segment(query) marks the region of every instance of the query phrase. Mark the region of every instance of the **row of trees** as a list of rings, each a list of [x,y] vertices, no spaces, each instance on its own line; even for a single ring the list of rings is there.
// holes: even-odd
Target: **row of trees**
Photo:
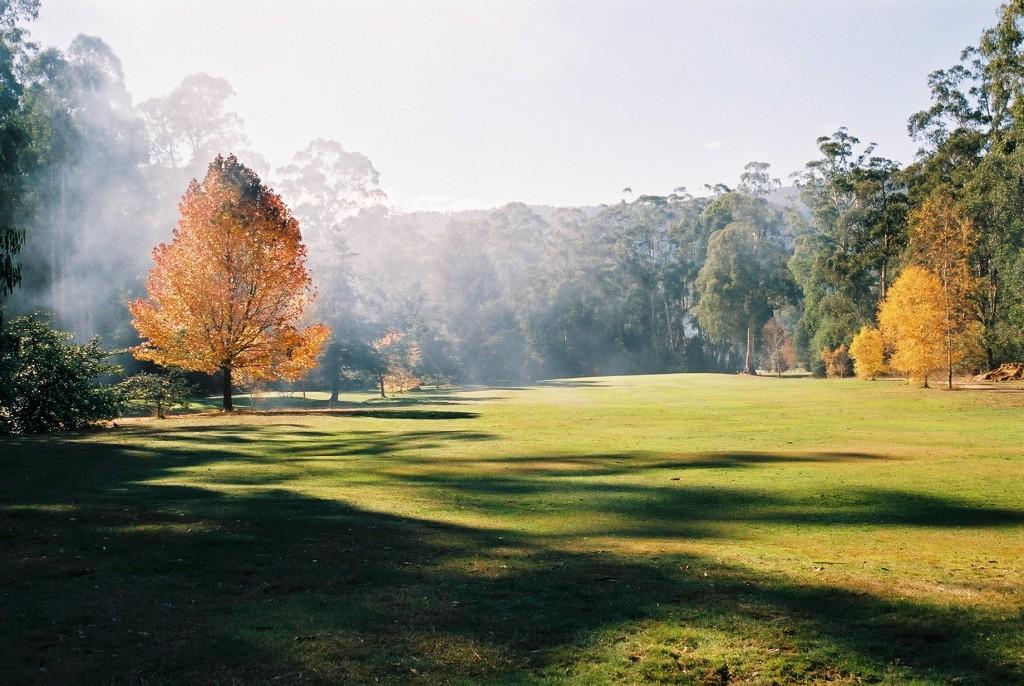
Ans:
[[[843,128],[817,140],[819,153],[786,189],[760,161],[748,164],[734,188],[719,183],[697,198],[682,189],[590,208],[533,207],[516,202],[493,210],[449,214],[397,212],[388,208],[373,162],[333,141],[316,140],[277,170],[252,152],[214,162],[285,216],[295,244],[286,263],[298,265],[281,282],[300,281],[302,307],[292,307],[281,330],[305,331],[297,313],[324,325],[283,347],[287,360],[304,360],[276,377],[295,378],[316,362],[318,381],[336,394],[349,382],[404,389],[421,379],[496,382],[590,374],[803,367],[818,373],[848,374],[849,352],[859,368],[870,369],[858,331],[877,331],[888,367],[923,381],[942,368],[949,383],[956,368],[983,368],[1020,357],[1024,311],[1022,114],[1024,0],[1014,0],[956,66],[929,75],[933,104],[910,118],[909,130],[923,145],[916,161],[908,167],[881,156]],[[241,119],[227,107],[233,90],[224,80],[196,74],[164,97],[133,105],[116,55],[98,38],[79,36],[64,52],[28,43],[24,27],[39,10],[35,0],[0,2],[0,146],[0,293],[10,314],[52,309],[59,324],[118,348],[146,344],[170,351],[172,335],[160,331],[159,313],[134,300],[143,294],[151,246],[171,239],[179,193],[219,151],[246,148]],[[224,374],[255,352],[219,350],[219,359],[201,365],[191,358],[200,342],[189,339],[179,355],[141,353],[147,361]],[[943,365],[911,363],[909,357],[935,357],[908,342],[915,325],[942,342]],[[178,281],[193,278],[209,264],[183,258],[178,269],[169,251],[155,257]],[[193,183],[184,200],[179,231],[209,189]],[[267,352],[254,367],[283,370],[290,364]],[[174,289],[150,279],[150,294]]]
[[[908,167],[885,157],[843,128],[817,140],[819,155],[795,176],[795,194],[781,188],[764,163],[750,163],[733,189],[720,184],[706,197],[691,197],[683,189],[598,208],[558,209],[514,205],[432,226],[422,219],[368,208],[341,218],[355,317],[374,317],[422,342],[424,368],[449,370],[463,380],[490,381],[566,375],[664,371],[781,369],[798,365],[819,373],[849,374],[849,351],[860,328],[881,328],[890,369],[924,382],[941,369],[949,385],[956,371],[978,370],[1021,357],[1024,303],[1021,171],[1021,72],[1023,3],[1004,5],[998,21],[955,67],[929,75],[933,105],[909,118],[909,132],[922,143],[917,160]],[[918,290],[902,307],[890,308],[905,326],[882,326],[883,306],[903,273]],[[919,351],[899,334],[915,323],[941,340],[942,365]]]
[[[1015,0],[1002,6],[997,24],[984,31],[977,45],[964,50],[958,65],[931,73],[932,106],[910,117],[909,132],[923,143],[916,162],[894,174],[906,221],[896,222],[893,236],[902,273],[890,293],[883,285],[878,290],[877,317],[860,317],[879,326],[878,334],[867,328],[854,344],[881,338],[891,369],[927,384],[928,377],[941,371],[950,387],[957,367],[968,369],[992,368],[1003,361],[1021,360],[1024,323],[1024,190],[1021,186],[1024,158],[1020,144],[1024,130],[1024,34],[1019,27],[1024,19],[1024,2]],[[863,365],[858,358],[858,373],[873,377],[881,363],[874,341]],[[838,336],[825,344],[840,343]]]
[[[943,370],[948,388],[953,388],[953,378],[957,365],[966,360],[969,366],[976,368],[993,353],[985,350],[982,323],[977,319],[976,301],[980,288],[980,279],[971,268],[970,260],[978,242],[978,234],[973,223],[958,204],[946,195],[933,194],[910,217],[908,260],[899,277],[886,294],[877,313],[878,329],[865,325],[854,337],[850,348],[858,376],[871,379],[886,370],[885,355],[889,353],[889,368],[926,385],[931,375]]]

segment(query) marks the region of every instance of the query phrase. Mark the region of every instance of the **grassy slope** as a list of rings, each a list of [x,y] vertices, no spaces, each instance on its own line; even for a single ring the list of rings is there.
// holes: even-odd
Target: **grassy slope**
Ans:
[[[0,442],[0,667],[4,682],[331,681],[783,683],[1024,683],[1024,459],[1021,454],[1024,393],[924,391],[889,382],[790,380],[688,375],[571,380],[530,388],[415,394],[399,403],[363,405],[362,415],[197,416],[140,423],[97,434]]]

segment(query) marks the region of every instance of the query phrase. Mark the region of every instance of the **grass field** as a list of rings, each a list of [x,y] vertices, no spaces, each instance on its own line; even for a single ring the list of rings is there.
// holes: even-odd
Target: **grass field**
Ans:
[[[0,441],[0,682],[12,683],[467,683],[480,682],[766,684],[779,683],[1024,684],[1024,392],[923,390],[896,383],[673,375],[569,380],[530,387],[417,393],[389,403],[348,396],[350,407],[334,414],[210,415],[134,422],[97,433]]]

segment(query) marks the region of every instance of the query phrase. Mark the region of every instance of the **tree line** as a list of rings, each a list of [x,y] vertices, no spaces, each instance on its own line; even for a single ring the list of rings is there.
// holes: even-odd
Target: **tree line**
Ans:
[[[549,377],[630,373],[807,369],[821,375],[890,369],[920,381],[1021,359],[1024,316],[1024,196],[1022,19],[1024,0],[1010,1],[955,66],[928,74],[932,102],[909,118],[908,131],[922,146],[909,165],[883,157],[845,128],[817,139],[818,154],[784,188],[765,162],[750,162],[733,185],[715,184],[694,196],[681,187],[666,195],[642,195],[595,207],[537,207],[515,202],[492,210],[455,213],[403,213],[389,207],[373,162],[333,141],[315,140],[278,169],[248,148],[242,121],[229,107],[232,89],[226,81],[199,73],[166,95],[134,105],[116,55],[100,38],[79,35],[65,51],[32,44],[25,29],[39,12],[37,0],[2,0],[0,9],[0,290],[6,318],[46,309],[56,326],[121,350],[142,344],[127,304],[144,294],[153,246],[171,240],[181,195],[217,155],[232,153],[279,194],[298,223],[315,298],[305,315],[330,329],[311,380],[337,394],[345,387],[371,383],[383,393],[427,382],[511,383]],[[125,366],[154,373],[152,364],[122,357]]]

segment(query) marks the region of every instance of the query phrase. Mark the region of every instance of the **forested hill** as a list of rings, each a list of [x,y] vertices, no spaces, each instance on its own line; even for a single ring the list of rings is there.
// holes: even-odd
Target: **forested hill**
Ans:
[[[705,335],[698,321],[699,278],[706,261],[710,236],[733,223],[745,223],[767,239],[757,253],[745,258],[765,282],[761,299],[778,296],[778,316],[799,317],[788,298],[793,289],[784,264],[796,233],[807,230],[800,211],[794,211],[794,189],[776,189],[765,165],[755,166],[763,192],[733,191],[719,187],[717,193],[695,198],[681,192],[665,196],[645,196],[601,206],[566,208],[511,203],[499,208],[446,213],[430,212],[393,213],[382,207],[366,208],[345,220],[341,232],[348,250],[329,271],[348,275],[354,309],[339,319],[349,322],[375,320],[378,328],[415,331],[426,363],[439,373],[476,381],[587,374],[731,368],[739,364],[748,325],[739,318],[718,317],[717,340]]]
[[[430,238],[441,234],[450,221],[465,222],[472,222],[485,219],[490,213],[498,208],[488,209],[456,210],[445,211],[429,210],[398,211],[397,214],[407,219],[423,237]],[[530,210],[550,224],[562,211],[571,210],[582,212],[586,217],[593,217],[606,208],[608,204],[584,206],[563,207],[525,203]],[[805,214],[809,211],[801,200],[798,187],[791,185],[772,190],[765,196],[768,201],[784,208],[795,207]]]

